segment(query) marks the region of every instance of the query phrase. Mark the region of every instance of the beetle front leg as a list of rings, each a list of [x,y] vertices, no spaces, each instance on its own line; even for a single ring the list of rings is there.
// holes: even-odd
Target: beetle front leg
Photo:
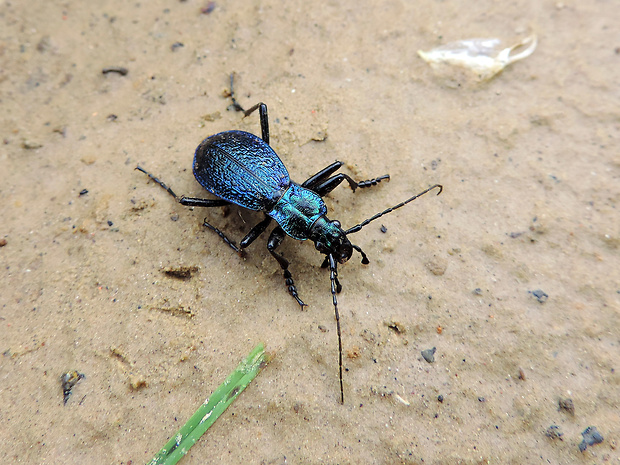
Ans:
[[[286,285],[290,294],[296,299],[302,310],[306,304],[299,298],[295,284],[291,274],[288,269],[289,263],[282,255],[278,254],[275,250],[282,242],[285,236],[285,234],[282,228],[278,226],[272,232],[268,240],[267,247],[270,253],[277,261],[282,269]]]
[[[383,180],[389,180],[389,175],[384,175],[368,180],[357,182],[345,173],[340,173],[326,180],[322,183],[314,188],[312,190],[322,197],[326,195],[333,190],[345,180],[349,183],[349,185],[354,192],[358,188],[364,188],[374,186]]]
[[[301,185],[308,189],[313,190],[319,185],[326,181],[329,177],[344,165],[344,163],[340,161],[335,161],[335,162],[323,169],[318,172],[309,178]]]
[[[353,191],[358,188],[364,188],[376,185],[383,180],[389,180],[389,175],[384,175],[368,180],[357,182],[347,174],[341,173],[331,176],[334,173],[345,164],[340,161],[336,161],[307,179],[301,186],[313,191],[322,197],[326,195],[333,190],[344,181],[346,180]]]

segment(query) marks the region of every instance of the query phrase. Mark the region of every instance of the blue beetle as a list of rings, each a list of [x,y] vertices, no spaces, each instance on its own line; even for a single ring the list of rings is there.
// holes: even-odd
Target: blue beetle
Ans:
[[[322,198],[346,180],[353,191],[375,185],[381,181],[389,179],[389,174],[365,181],[357,182],[344,173],[334,174],[344,163],[337,161],[316,173],[301,184],[291,181],[286,167],[269,144],[268,106],[261,102],[246,111],[235,101],[231,78],[231,95],[235,109],[243,111],[246,116],[259,109],[262,139],[248,132],[232,130],[216,134],[205,139],[196,149],[193,165],[194,176],[201,186],[218,198],[207,199],[178,196],[163,182],[139,166],[135,168],[144,173],[165,189],[183,206],[215,207],[233,204],[255,211],[263,211],[266,217],[251,229],[238,246],[221,231],[204,220],[204,225],[214,231],[236,252],[240,253],[265,231],[273,219],[279,224],[270,234],[267,244],[268,251],[276,259],[283,271],[285,282],[289,292],[302,308],[307,305],[300,299],[289,268],[289,261],[276,251],[286,235],[298,240],[311,240],[319,252],[326,255],[321,268],[330,268],[331,291],[337,327],[339,349],[340,401],[344,402],[342,371],[342,341],[336,294],[342,290],[337,273],[337,263],[343,264],[350,259],[354,249],[361,254],[363,265],[370,262],[360,247],[351,243],[347,236],[360,230],[370,222],[405,205],[435,188],[441,193],[442,185],[435,184],[422,192],[346,230],[342,229],[340,221],[327,219],[327,208]]]

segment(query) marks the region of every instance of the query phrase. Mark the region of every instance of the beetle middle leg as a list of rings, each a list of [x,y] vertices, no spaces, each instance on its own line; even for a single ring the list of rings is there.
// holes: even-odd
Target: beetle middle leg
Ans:
[[[336,161],[309,178],[301,186],[312,190],[322,197],[329,193],[346,180],[353,191],[358,188],[364,188],[376,185],[383,180],[389,180],[389,175],[384,175],[368,180],[357,182],[348,175],[343,173],[339,173],[333,176],[332,175],[345,164],[340,161]]]
[[[271,217],[266,216],[265,219],[253,227],[247,235],[241,240],[240,247],[243,249],[247,247],[252,244],[255,240],[257,238],[263,233],[272,221]]]
[[[299,298],[295,284],[291,274],[288,268],[290,263],[284,257],[275,251],[275,250],[282,242],[285,236],[283,229],[278,225],[272,232],[268,240],[267,247],[270,253],[277,261],[282,269],[286,285],[290,294],[296,299],[302,310],[306,304]]]

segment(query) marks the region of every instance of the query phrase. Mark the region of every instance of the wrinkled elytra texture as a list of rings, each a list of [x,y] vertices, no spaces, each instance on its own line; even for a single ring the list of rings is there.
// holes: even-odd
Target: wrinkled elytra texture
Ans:
[[[272,148],[257,136],[243,131],[229,131],[214,135],[204,140],[196,149],[193,166],[193,173],[197,180],[206,190],[220,198],[254,211],[271,210],[290,184],[289,172]]]
[[[257,211],[263,210],[276,221],[289,236],[299,240],[308,239],[310,229],[319,217],[327,213],[326,207],[320,196],[314,192],[291,182],[287,169],[273,149],[261,139],[253,134],[241,131],[229,131],[214,135],[204,140],[198,147],[195,153],[193,171],[198,182],[208,191],[218,197],[245,208]]]

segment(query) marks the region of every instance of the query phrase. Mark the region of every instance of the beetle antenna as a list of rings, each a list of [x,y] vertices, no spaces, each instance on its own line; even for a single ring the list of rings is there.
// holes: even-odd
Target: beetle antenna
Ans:
[[[442,191],[444,186],[436,184],[427,189],[404,201],[400,203],[377,214],[370,218],[365,220],[359,224],[345,231],[346,235],[358,232],[365,226],[371,222],[397,209],[402,207],[423,195],[436,188],[440,189],[437,193],[438,196]],[[354,246],[357,250],[361,252],[360,248]],[[363,256],[364,259],[364,253]]]
[[[330,270],[331,290],[336,320],[339,350],[339,376],[341,396],[341,404],[344,404],[343,378],[342,371],[343,373],[342,364],[342,348],[341,331],[339,314],[336,295],[339,284],[337,277],[337,263],[332,253],[328,257]]]

